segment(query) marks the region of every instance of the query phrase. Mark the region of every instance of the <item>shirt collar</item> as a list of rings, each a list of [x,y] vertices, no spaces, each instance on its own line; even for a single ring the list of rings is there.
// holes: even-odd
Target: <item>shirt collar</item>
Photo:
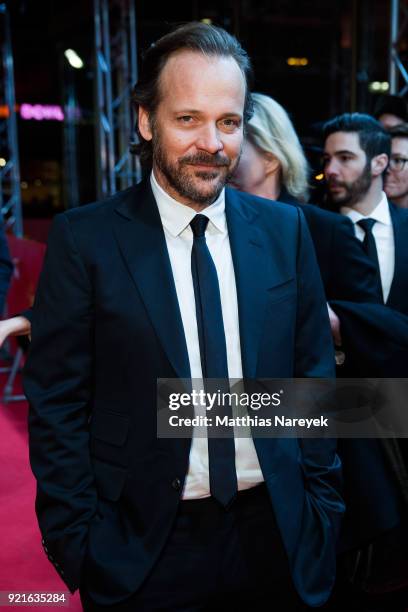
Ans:
[[[348,217],[353,223],[357,223],[358,221],[367,217],[371,218],[382,224],[387,225],[391,225],[391,219],[389,209],[388,201],[385,193],[383,191],[382,196],[380,201],[376,208],[368,215],[365,216],[356,210],[352,208],[344,206],[345,207],[341,207],[340,212]]]
[[[187,228],[194,217],[197,213],[191,208],[179,202],[170,196],[158,183],[153,171],[152,170],[150,180],[152,189],[159,211],[162,223],[165,228],[171,235],[175,237],[179,235]],[[223,189],[215,202],[203,210],[202,213],[209,218],[208,230],[211,232],[225,233],[227,228],[225,214],[225,189]]]

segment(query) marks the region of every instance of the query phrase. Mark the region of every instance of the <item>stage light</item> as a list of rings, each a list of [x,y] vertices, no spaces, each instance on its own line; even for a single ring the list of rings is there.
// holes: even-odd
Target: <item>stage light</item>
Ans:
[[[0,167],[5,167],[7,163],[6,159],[2,157],[0,159]]]
[[[287,58],[287,64],[290,66],[306,66],[310,63],[309,62],[308,58],[304,57],[291,57]]]
[[[70,65],[70,66],[76,69],[82,69],[84,65],[83,61],[76,52],[72,49],[67,49],[64,51],[64,55]]]
[[[23,189],[27,189],[28,187],[28,183],[26,181],[22,181],[21,184],[21,188]]]
[[[315,180],[320,181],[324,179],[324,175],[325,174],[321,173],[315,176]]]
[[[3,119],[7,119],[10,115],[9,107],[6,105],[0,105],[0,118]],[[14,109],[17,113],[19,111],[20,107],[19,105],[15,105]]]
[[[374,92],[385,92],[389,90],[389,83],[386,81],[381,82],[379,81],[374,81],[370,83],[369,84],[369,91]]]
[[[204,18],[200,20],[202,21],[201,22],[208,25],[212,25],[212,19],[208,18]]]

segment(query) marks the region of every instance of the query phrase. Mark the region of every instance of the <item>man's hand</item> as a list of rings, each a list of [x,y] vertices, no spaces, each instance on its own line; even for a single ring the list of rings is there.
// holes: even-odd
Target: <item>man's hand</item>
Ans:
[[[327,305],[328,311],[331,329],[333,338],[336,346],[341,346],[342,343],[340,331],[340,321],[338,317],[328,304]]]
[[[2,346],[6,339],[10,336],[29,335],[31,331],[31,323],[26,317],[22,316],[17,316],[1,321],[0,322],[0,347]]]

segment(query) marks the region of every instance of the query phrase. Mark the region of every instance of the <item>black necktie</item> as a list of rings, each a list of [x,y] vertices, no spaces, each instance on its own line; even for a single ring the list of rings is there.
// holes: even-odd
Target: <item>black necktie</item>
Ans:
[[[366,253],[370,259],[375,265],[379,275],[380,275],[380,271],[377,251],[375,239],[372,230],[373,226],[377,221],[371,218],[365,218],[358,221],[357,220],[357,224],[364,230],[365,234],[363,242],[363,246]]]
[[[217,272],[206,242],[205,233],[209,219],[205,215],[197,214],[190,223],[194,236],[191,259],[192,273],[194,289],[202,371],[204,379],[222,379],[217,386],[217,390],[221,385],[221,391],[229,390],[227,356],[226,345]],[[237,481],[235,463],[235,446],[233,437],[215,438],[209,435],[208,440],[210,490],[213,497],[217,499],[224,507],[228,506],[237,493]],[[232,416],[231,407],[226,405],[223,415]],[[208,393],[209,383],[204,385]]]

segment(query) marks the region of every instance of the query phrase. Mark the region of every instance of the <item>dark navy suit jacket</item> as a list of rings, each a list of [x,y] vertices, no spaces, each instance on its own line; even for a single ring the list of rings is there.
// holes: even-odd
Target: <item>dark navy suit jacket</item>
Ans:
[[[341,319],[343,344],[346,355],[347,376],[387,378],[408,378],[408,211],[389,203],[390,214],[393,226],[395,263],[394,274],[386,306],[370,304],[362,305],[343,302],[331,302],[332,307]],[[358,454],[344,453],[344,446],[358,450],[350,441],[341,444],[340,452],[343,460],[346,485],[345,495],[349,502],[344,528],[347,535],[343,540],[344,547],[354,542],[372,540],[380,533],[390,529],[401,523],[406,523],[408,452],[405,438],[398,441],[403,460],[393,452],[394,441],[383,440],[379,441],[382,451],[381,456],[375,446],[376,440],[363,442],[367,452]],[[398,478],[402,472],[405,478]]]
[[[157,439],[156,427],[156,378],[190,377],[189,361],[174,282],[159,213],[149,185],[141,184],[100,203],[72,210],[56,217],[50,234],[48,249],[34,307],[32,341],[25,371],[25,389],[30,405],[29,428],[31,465],[38,482],[37,512],[46,552],[72,591],[83,581],[95,602],[113,605],[136,591],[160,554],[173,523],[188,467],[190,440]],[[236,280],[244,377],[331,377],[334,373],[334,355],[323,290],[306,221],[298,209],[226,189],[226,215]],[[312,606],[327,600],[335,578],[336,538],[344,506],[340,494],[340,463],[335,451],[335,440],[255,439],[256,450],[288,556],[294,583],[301,597]]]
[[[377,278],[377,270],[367,257],[360,242],[356,239],[352,222],[345,217],[310,204],[301,204],[291,196],[284,188],[278,197],[279,201],[298,206],[305,216],[312,239],[325,291],[327,301],[334,300],[344,300],[352,302],[367,302],[378,303],[381,299]]]

